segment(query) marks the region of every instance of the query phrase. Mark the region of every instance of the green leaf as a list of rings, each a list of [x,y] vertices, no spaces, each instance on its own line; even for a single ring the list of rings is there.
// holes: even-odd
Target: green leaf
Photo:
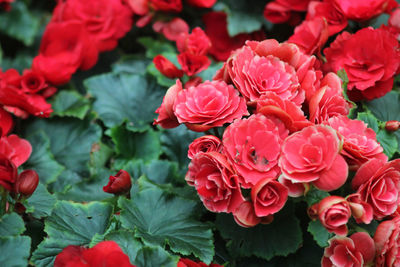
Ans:
[[[295,267],[321,267],[321,259],[324,252],[323,248],[319,247],[308,232],[304,232],[304,241],[301,248],[294,254],[284,257],[276,257],[270,261],[266,264],[262,265],[252,265],[255,267],[261,266],[278,267],[286,266]]]
[[[45,222],[45,230],[51,239],[57,239],[68,240],[70,244],[81,245],[88,244],[96,233],[102,233],[106,230],[113,211],[112,206],[106,203],[94,202],[87,204],[72,203],[64,201],[58,201],[50,217]]]
[[[172,181],[171,177],[172,178],[177,175],[177,166],[176,162],[172,162],[164,160],[153,160],[148,164],[144,166],[144,170],[143,171],[145,176],[158,184],[164,184]]]
[[[129,55],[122,58],[117,62],[112,65],[112,69],[114,73],[119,73],[134,74],[145,75],[147,66],[151,63],[151,61],[142,57],[143,56],[133,55]]]
[[[379,120],[383,121],[396,120],[400,121],[400,93],[396,91],[391,91],[384,96],[382,97],[365,103],[365,105]]]
[[[156,56],[167,52],[172,52],[172,53],[176,52],[176,51],[175,47],[170,44],[170,42],[164,41],[165,42],[154,40],[153,38],[147,37],[142,37],[138,39],[138,42],[143,45],[146,49],[146,57],[152,59]]]
[[[138,252],[143,246],[143,244],[138,240],[134,237],[134,233],[130,231],[126,230],[117,230],[119,231],[114,231],[110,233],[105,236],[105,240],[112,240],[116,242],[121,248],[124,252],[126,254],[129,256],[131,262],[133,263],[136,257]],[[156,266],[158,265],[153,265]]]
[[[28,160],[24,165],[25,169],[34,169],[38,174],[41,182],[47,184],[55,181],[65,168],[57,162],[51,152],[50,145],[50,141],[44,132],[40,131],[26,137],[32,146],[32,153]]]
[[[223,62],[217,62],[212,64],[207,68],[207,69],[199,73],[198,76],[199,76],[204,80],[202,81],[210,80],[210,82],[218,70],[222,68],[223,64]]]
[[[250,33],[254,31],[260,30],[265,20],[260,10],[264,10],[265,2],[259,1],[253,1],[250,6],[247,1],[241,0],[237,0],[233,2],[228,0],[224,1],[220,1],[214,6],[214,10],[223,11],[227,14],[227,24],[228,32],[230,36],[234,36],[241,33]]]
[[[394,133],[394,134],[396,137],[398,145],[398,151],[400,151],[400,131],[399,130],[395,132]]]
[[[347,92],[347,86],[349,82],[349,80],[346,72],[344,68],[337,72],[337,74],[342,81],[342,86],[343,90],[342,93],[345,100],[351,104],[351,107],[349,111],[348,117],[352,119],[356,116],[357,108],[357,107],[356,103],[355,103],[349,99]]]
[[[382,26],[383,25],[387,25],[388,20],[390,16],[389,14],[383,14],[371,20],[369,24],[374,28],[376,29]]]
[[[206,225],[191,218],[196,203],[193,201],[176,197],[167,197],[160,188],[147,183],[147,186],[138,193],[132,196],[131,200],[120,198],[118,203],[121,210],[121,218],[122,226],[128,229],[136,229],[136,235],[148,244],[164,246],[168,244],[172,251],[185,255],[193,254],[208,264],[211,262],[214,253],[213,248],[213,241],[211,229]]]
[[[92,145],[92,149],[90,155],[90,162],[89,164],[91,175],[98,175],[102,170],[103,169],[114,152],[110,147],[100,142],[101,143],[96,143]]]
[[[18,236],[14,237],[0,237],[0,262],[2,266],[11,267],[23,267],[28,265],[28,258],[30,253],[31,241],[30,237],[26,236]]]
[[[319,220],[315,220],[317,221],[310,221],[307,229],[312,235],[314,239],[320,247],[324,247],[328,246],[328,241],[333,235],[333,234],[328,232],[325,227],[321,224]]]
[[[378,120],[370,113],[368,112],[359,112],[357,115],[357,119],[360,120],[361,120],[368,124],[368,127],[372,129],[376,132],[378,132],[379,128]]]
[[[56,255],[65,247],[69,245],[77,245],[81,246],[89,244],[95,234],[103,234],[106,230],[109,224],[110,218],[113,213],[113,208],[110,204],[97,202],[92,202],[86,205],[62,201],[58,201],[51,215],[45,220],[45,232],[48,234],[49,238],[44,240],[33,254],[32,261],[38,266],[47,266],[53,262]]]
[[[141,159],[144,161],[149,161],[153,159],[157,159],[161,152],[161,145],[160,140],[159,133],[151,129],[141,133],[135,133],[127,130],[124,126],[111,128],[110,135],[113,141],[116,146],[116,152],[126,158],[133,159]]]
[[[161,137],[162,147],[163,151],[171,161],[179,162],[180,168],[184,168],[183,175],[186,171],[186,168],[190,161],[187,155],[188,147],[191,142],[198,137],[200,137],[202,134],[188,130],[183,124],[178,127],[173,129],[169,129],[163,132]]]
[[[100,201],[109,198],[114,195],[106,193],[101,189],[108,183],[108,176],[116,174],[111,172],[111,171],[107,169],[100,169],[94,178],[90,180],[86,179],[80,182],[76,183],[72,186],[68,187],[64,192],[57,193],[57,198],[59,199],[76,201],[77,202]]]
[[[9,213],[11,214],[6,214],[1,217],[0,220],[0,236],[4,237],[7,236],[16,236],[21,234],[25,231],[25,227],[24,222],[20,216],[18,214],[14,213]]]
[[[349,80],[346,72],[344,68],[342,69],[340,69],[337,73],[337,74],[342,81],[343,82],[342,87],[345,89],[347,89],[347,85],[349,82]],[[346,93],[346,95],[345,94],[347,100],[348,98]]]
[[[69,245],[68,241],[60,240],[45,239],[44,241],[39,244],[37,248],[33,253],[31,259],[32,262],[38,267],[46,267],[53,266],[55,258],[63,249]]]
[[[130,174],[133,179],[138,179],[143,174],[144,164],[143,160],[139,159],[128,160],[124,159],[117,159],[113,162],[112,169],[116,171],[122,169],[126,171]]]
[[[367,224],[358,224],[357,226],[361,227],[360,228],[360,230],[357,230],[357,232],[362,231],[366,231],[368,232],[370,236],[374,236],[375,233],[378,226],[379,226],[379,222],[375,220],[372,220],[371,223]]]
[[[244,228],[236,224],[231,214],[218,214],[216,222],[217,227],[221,234],[221,236],[227,240],[227,247],[233,257],[254,256],[269,260],[276,256],[286,256],[297,251],[297,249],[302,245],[302,233],[299,221],[295,216],[293,206],[287,203],[285,208],[274,216],[274,220],[271,224],[265,225],[260,224],[252,228]]]
[[[39,218],[46,217],[50,215],[54,206],[56,202],[56,200],[55,196],[54,196],[48,192],[46,188],[43,184],[39,183],[39,184],[32,196],[27,200],[27,204],[26,207],[28,211],[30,209],[33,210],[28,213],[32,213],[32,216],[39,219]]]
[[[13,68],[17,70],[21,73],[29,66],[32,64],[33,56],[27,53],[21,52],[19,52],[15,57],[9,58],[4,56],[0,65],[3,70],[7,70]]]
[[[144,131],[151,128],[149,123],[153,121],[156,117],[155,111],[160,105],[165,92],[153,82],[148,82],[143,76],[123,74],[118,75],[113,73],[96,76],[86,80],[84,83],[91,93],[96,99],[93,104],[93,108],[97,113],[106,126],[110,128],[121,125],[124,121],[128,122],[127,126],[129,130],[140,131]]]
[[[253,14],[249,14],[245,12],[235,11],[233,11],[228,13],[228,32],[230,36],[234,36],[241,33],[250,33],[254,31],[260,30],[263,24],[263,20],[262,16],[254,16]]]
[[[392,133],[385,131],[387,130],[381,129],[377,134],[377,141],[380,143],[384,150],[384,152],[390,159],[398,149],[399,144],[398,144],[396,136]]]
[[[331,195],[328,192],[320,190],[314,187],[312,187],[307,193],[304,198],[308,205],[309,206],[310,206],[321,201],[323,199]]]
[[[96,124],[73,118],[57,118],[59,119],[36,120],[33,124],[29,126],[27,132],[33,132],[41,130],[45,132],[50,139],[50,148],[56,160],[65,166],[68,170],[76,172],[81,175],[88,175],[88,164],[90,157],[90,153],[93,143],[99,142],[102,132],[101,128]]]
[[[176,267],[179,260],[179,256],[173,256],[171,255],[162,248],[158,246],[156,247],[144,247],[139,250],[135,259],[134,264],[141,267],[151,267],[155,266],[164,267]]]
[[[183,177],[178,175],[178,166],[176,162],[161,160],[156,159],[146,163],[141,159],[126,160],[124,159],[116,159],[113,166],[112,166],[115,171],[122,169],[126,170],[130,174],[133,179],[137,179],[143,175],[147,177],[150,180],[159,184],[164,184],[172,182],[178,178],[183,180]]]
[[[38,32],[39,28],[39,17],[33,15],[28,9],[23,1],[17,1],[12,5],[12,9],[8,12],[2,12],[0,22],[0,31],[18,40],[23,42],[27,46],[32,45],[35,37]]]
[[[82,181],[83,178],[77,173],[73,171],[66,169],[60,174],[60,175],[55,182],[48,185],[49,192],[50,191],[56,193],[60,193],[65,192],[72,188],[76,184]]]
[[[78,118],[83,119],[90,108],[89,100],[85,98],[76,91],[60,91],[55,97],[51,103],[53,110],[52,116],[69,117],[74,117]]]

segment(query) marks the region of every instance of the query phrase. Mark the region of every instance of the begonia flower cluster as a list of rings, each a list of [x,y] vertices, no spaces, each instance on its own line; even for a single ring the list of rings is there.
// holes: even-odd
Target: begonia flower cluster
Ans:
[[[161,44],[172,43],[176,53],[156,52],[151,64],[160,73],[151,73],[154,69],[130,70],[122,75],[137,75],[147,81],[155,76],[162,87],[169,80],[157,74],[176,80],[166,92],[153,124],[165,129],[181,126],[199,134],[188,146],[187,156],[190,162],[179,179],[181,164],[163,158],[167,153],[155,151],[152,160],[139,158],[140,138],[128,145],[136,154],[127,159],[121,149],[130,138],[150,133],[158,139],[157,127],[132,130],[137,124],[125,118],[111,128],[97,109],[90,110],[90,124],[100,122],[98,144],[93,142],[90,158],[97,165],[81,164],[90,169],[79,182],[77,193],[68,188],[57,192],[75,173],[63,162],[57,165],[62,181],[41,181],[42,191],[57,204],[87,189],[85,182],[95,182],[99,192],[90,196],[111,209],[102,232],[80,240],[54,248],[52,261],[56,267],[69,266],[135,266],[134,255],[140,248],[132,248],[135,243],[144,245],[151,257],[169,260],[179,267],[221,267],[214,260],[229,262],[210,241],[210,255],[177,249],[164,232],[160,238],[138,215],[124,209],[123,203],[146,188],[139,180],[154,185],[152,167],[165,164],[173,169],[174,181],[156,188],[172,197],[181,198],[180,181],[191,187],[207,211],[214,213],[228,213],[239,227],[250,228],[273,223],[284,210],[304,201],[307,206],[301,212],[310,223],[308,230],[315,238],[313,226],[327,239],[317,245],[325,244],[320,266],[400,266],[400,148],[391,153],[389,146],[398,146],[400,121],[394,114],[384,114],[378,118],[375,113],[385,95],[398,92],[400,68],[400,6],[395,0],[279,0],[265,1],[259,15],[267,21],[263,24],[256,18],[232,35],[232,16],[252,16],[227,5],[213,0],[57,0],[30,66],[20,70],[12,68],[0,70],[0,214],[19,213],[18,219],[31,221],[23,235],[28,235],[33,224],[35,206],[27,202],[39,185],[39,176],[36,171],[25,167],[35,144],[17,135],[22,121],[32,115],[42,119],[52,117],[52,98],[64,85],[75,87],[74,74],[94,68],[102,53],[117,50],[119,40],[136,27],[132,34],[150,29],[152,36],[158,36]],[[31,259],[46,250],[57,229],[51,229],[52,221],[44,217],[53,215],[51,208],[43,212],[45,239]],[[271,36],[271,22],[291,31],[288,36]],[[82,96],[89,109],[99,100],[90,87],[86,96]],[[14,0],[0,0],[0,12],[13,12]],[[221,243],[228,240],[220,227],[218,222],[208,222],[218,233]],[[107,173],[108,183],[101,188],[96,178],[98,173]],[[49,140],[46,148],[47,156],[52,159],[54,140]],[[376,25],[375,20],[384,14],[388,17],[386,24]],[[155,149],[164,149],[164,140],[153,140]],[[218,64],[218,70],[207,81],[208,71]],[[125,130],[129,132],[122,141],[116,135]],[[138,220],[133,223],[126,218],[127,211]],[[126,239],[107,240],[117,234],[124,235]],[[133,55],[147,64],[149,52],[146,57]],[[240,266],[242,259],[238,256],[232,264]],[[376,223],[375,233],[366,225]],[[96,155],[97,146],[105,150]],[[119,49],[115,55],[125,58]],[[89,214],[83,220],[97,218]],[[112,75],[121,75],[113,68]],[[196,12],[200,16],[190,21]],[[135,90],[136,84],[127,84]]]
[[[217,60],[225,60],[224,65],[214,76],[212,81],[189,82],[183,86],[180,80],[168,90],[161,105],[156,111],[158,117],[154,122],[164,128],[173,128],[184,123],[189,130],[206,133],[189,144],[188,156],[191,161],[185,179],[188,185],[195,188],[200,199],[208,210],[218,213],[231,213],[237,223],[244,228],[272,222],[275,214],[284,208],[289,198],[305,196],[312,189],[329,192],[328,196],[309,206],[307,212],[311,220],[317,220],[327,231],[336,235],[329,242],[321,261],[321,266],[391,266],[398,266],[398,213],[400,201],[400,159],[389,160],[377,138],[376,132],[365,122],[354,118],[349,111],[357,107],[355,102],[380,98],[392,90],[396,76],[400,73],[400,50],[399,41],[400,25],[398,4],[393,0],[371,1],[296,1],[276,0],[265,4],[264,17],[272,23],[288,23],[296,28],[286,42],[280,43],[273,39],[245,42],[244,46],[230,46],[227,40],[224,45],[214,34],[227,35],[227,31],[218,30],[209,21],[223,21],[224,14],[210,13],[205,16],[206,33],[212,41],[210,52]],[[350,221],[360,224],[369,224],[372,220],[383,221],[379,226],[373,240],[368,233],[357,232],[348,237]],[[349,23],[362,24],[384,13],[390,14],[388,23],[378,28],[362,27],[354,32],[347,32]],[[390,133],[399,130],[398,120],[385,122],[384,128]],[[345,83],[337,76],[340,72],[346,73]],[[168,78],[183,78],[180,74]],[[218,48],[226,54],[217,54]]]
[[[348,223],[352,218],[358,223],[369,224],[373,219],[380,220],[395,215],[400,202],[400,159],[389,161],[377,139],[376,133],[364,122],[356,119],[350,119],[348,115],[354,104],[345,98],[342,81],[334,72],[326,72],[316,57],[307,53],[299,46],[290,42],[280,43],[273,39],[261,41],[247,41],[244,46],[234,51],[215,75],[213,81],[206,81],[184,89],[179,79],[167,92],[161,105],[157,110],[158,117],[154,122],[164,128],[172,128],[184,123],[190,130],[207,134],[196,139],[189,145],[188,156],[191,160],[185,179],[188,185],[195,188],[200,199],[208,210],[218,213],[231,213],[240,226],[247,227],[271,223],[275,214],[282,210],[290,197],[304,196],[312,188],[332,193],[325,198],[309,207],[308,214],[312,220],[318,220],[326,230],[339,236],[331,240],[322,260],[323,266],[347,266],[347,260],[361,265],[372,262],[375,256],[374,242],[367,233],[357,233],[348,238]],[[349,172],[356,173],[351,181],[352,193],[344,196],[332,194],[349,182]],[[349,260],[335,247],[351,250],[353,259]],[[349,91],[352,86],[350,76]],[[375,30],[366,29],[375,34]],[[373,245],[367,247],[361,243]],[[376,30],[380,35],[382,30]]]

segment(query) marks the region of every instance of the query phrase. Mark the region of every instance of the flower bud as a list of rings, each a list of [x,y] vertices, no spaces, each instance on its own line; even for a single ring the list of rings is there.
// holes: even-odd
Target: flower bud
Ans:
[[[346,236],[348,231],[347,225],[346,225],[351,215],[351,209],[349,204],[345,198],[338,196],[329,196],[321,200],[318,204],[318,216],[321,223],[328,231],[328,232],[332,232],[338,235]]]
[[[361,198],[360,194],[356,193],[349,195],[346,198],[349,204],[351,209],[352,215],[355,219],[357,223],[361,223],[368,224],[372,221],[373,217],[373,210],[372,206],[368,203],[364,201],[361,200]]]
[[[33,194],[33,193],[37,187],[39,182],[39,178],[37,173],[33,170],[26,170],[21,173],[20,173],[14,186],[14,189],[16,193],[28,197]]]
[[[128,172],[124,170],[120,170],[115,176],[111,176],[109,177],[109,181],[107,185],[103,187],[103,191],[107,193],[111,193],[117,195],[119,195],[124,194],[129,192],[132,184],[131,182],[131,178]]]
[[[172,79],[177,78],[181,78],[183,75],[183,71],[178,69],[173,63],[163,56],[161,55],[157,55],[153,60],[153,62],[158,71],[159,71],[165,76],[168,78]]]
[[[247,228],[255,226],[261,222],[260,218],[256,216],[253,205],[250,201],[244,201],[233,213],[234,219],[238,225],[242,226]]]
[[[390,120],[392,121],[387,121],[385,125],[385,129],[388,131],[397,131],[400,127],[400,121]]]

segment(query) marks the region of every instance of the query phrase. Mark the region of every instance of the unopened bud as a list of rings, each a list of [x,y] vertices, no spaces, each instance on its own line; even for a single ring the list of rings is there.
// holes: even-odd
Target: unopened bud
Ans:
[[[15,192],[24,196],[28,197],[33,194],[33,193],[37,187],[39,182],[39,178],[37,173],[33,170],[26,170],[21,173],[20,173],[14,186],[15,190]]]
[[[261,222],[260,218],[256,216],[253,205],[250,201],[243,201],[233,213],[234,219],[238,225],[239,225],[246,228],[253,227]]]
[[[107,185],[103,187],[103,191],[109,193],[116,194],[114,195],[119,195],[124,194],[129,192],[132,184],[131,182],[131,178],[128,172],[124,170],[120,170],[115,176],[111,176],[109,177],[109,181]]]
[[[385,129],[388,131],[397,131],[400,127],[400,121],[390,120],[392,121],[387,121],[385,125]]]

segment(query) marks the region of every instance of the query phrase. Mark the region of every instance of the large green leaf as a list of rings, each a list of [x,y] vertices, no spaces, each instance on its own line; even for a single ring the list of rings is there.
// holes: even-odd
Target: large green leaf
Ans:
[[[143,174],[152,181],[157,183],[160,184],[164,184],[170,182],[177,176],[177,164],[178,163],[164,160],[153,160],[148,164],[143,167]]]
[[[377,140],[383,148],[384,152],[389,158],[389,159],[397,152],[398,148],[399,145],[395,134],[387,131],[385,129],[381,129],[377,134]]]
[[[89,173],[88,168],[88,164],[90,157],[90,152],[94,143],[98,143],[102,133],[101,128],[96,124],[87,121],[83,121],[73,118],[58,118],[57,120],[53,119],[43,120],[37,120],[29,126],[27,131],[28,133],[42,130],[46,133],[50,140],[50,148],[56,160],[70,170],[80,174],[81,175],[86,175]]]
[[[190,161],[187,155],[188,147],[191,142],[198,137],[200,137],[202,134],[188,130],[185,125],[180,125],[179,127],[172,129],[167,130],[163,132],[161,137],[162,147],[163,152],[167,155],[169,159],[179,163],[180,167],[184,169],[183,174],[186,172],[186,168]]]
[[[125,121],[127,121],[127,126],[129,130],[143,131],[150,128],[149,123],[153,121],[156,117],[155,111],[160,105],[165,92],[153,81],[147,81],[145,77],[139,75],[127,74],[115,74],[111,73],[93,77],[84,81],[84,83],[91,95],[95,97],[93,108],[98,114],[100,118],[108,128],[121,125]]]
[[[283,257],[283,256],[273,258],[271,261],[265,262],[256,263],[253,265],[246,265],[246,261],[243,261],[243,264],[239,264],[236,266],[242,266],[251,267],[249,266],[257,267],[261,266],[266,267],[280,267],[284,266],[297,267],[321,267],[321,259],[323,255],[323,248],[319,247],[307,231],[304,235],[304,241],[301,247],[295,254],[291,254],[287,256]]]
[[[136,235],[141,238],[144,242],[154,245],[159,245],[163,247],[168,244],[172,251],[185,255],[193,254],[206,263],[210,263],[213,257],[213,239],[211,229],[206,225],[193,219],[192,216],[196,203],[190,200],[184,199],[177,197],[167,197],[161,189],[155,186],[148,185],[138,193],[132,196],[131,200],[123,198],[119,198],[119,205],[121,209],[121,220],[123,227],[136,230]],[[140,183],[145,182],[141,178]]]
[[[109,170],[104,168],[98,170],[98,173],[90,179],[85,179],[77,183],[72,186],[67,186],[66,190],[57,194],[58,199],[66,200],[70,200],[78,202],[99,201],[112,197],[114,195],[107,193],[105,193],[102,189],[108,182],[109,175],[116,175]]]
[[[358,118],[368,123],[368,127],[372,128],[377,134],[376,138],[383,148],[386,155],[390,158],[400,149],[400,135],[395,133],[389,132],[384,129],[379,129],[379,123],[377,118],[383,121],[388,120],[400,120],[400,111],[399,104],[400,98],[398,93],[394,92],[390,92],[385,96],[367,103],[366,106],[371,110],[366,112],[358,113]],[[388,107],[384,105],[395,105],[395,107]]]
[[[365,103],[366,107],[380,120],[383,121],[396,120],[400,121],[400,93],[396,91],[392,91],[382,97]]]
[[[4,237],[7,236],[14,236],[22,234],[25,230],[25,227],[24,222],[20,216],[18,214],[14,213],[9,213],[11,214],[6,214],[1,217],[0,220],[0,236]]]
[[[82,119],[84,118],[90,107],[89,100],[85,98],[76,91],[60,91],[55,97],[51,103],[53,110],[52,116],[68,117],[74,117]]]
[[[43,184],[39,183],[39,184],[32,196],[27,200],[27,210],[32,210],[28,212],[31,213],[33,217],[38,218],[46,217],[50,215],[54,206],[56,202],[56,198],[48,192],[46,188]]]
[[[368,112],[359,112],[357,115],[357,119],[360,120],[361,120],[368,124],[368,127],[372,129],[376,132],[378,132],[379,128],[378,120],[371,114]]]
[[[24,52],[20,52],[14,57],[10,58],[5,55],[4,56],[0,65],[3,70],[5,70],[13,68],[17,70],[21,73],[26,69],[26,67],[31,65],[32,63],[33,57],[31,54]]]
[[[172,53],[177,51],[176,50],[170,43],[171,42],[164,42],[156,40],[150,37],[142,37],[138,39],[138,42],[142,44],[146,49],[146,57],[152,59],[156,56],[163,53],[168,53],[168,52]]]
[[[310,221],[310,222],[307,229],[313,236],[314,239],[320,247],[324,247],[328,246],[328,240],[334,235],[330,233],[329,233],[325,227],[321,224],[319,220],[315,220],[317,221]]]
[[[33,15],[33,13],[29,11],[24,2],[25,1],[17,1],[13,3],[11,11],[7,12],[2,12],[0,22],[0,31],[22,42],[28,46],[32,44],[37,33],[39,29],[39,17]]]
[[[0,260],[1,266],[10,267],[23,267],[28,265],[28,259],[30,252],[31,241],[30,237],[26,236],[18,236],[14,237],[0,237]]]
[[[399,148],[397,148],[399,152],[400,150],[400,131],[399,130],[395,132],[394,131],[394,135],[395,135],[397,139],[398,147]]]
[[[132,231],[124,230],[117,230],[119,231],[115,231],[111,232],[105,236],[105,240],[112,240],[116,242],[121,248],[124,252],[124,253],[128,255],[132,263],[135,259],[139,250],[143,247],[143,245],[139,240],[134,237],[134,233]]]
[[[323,199],[331,195],[328,192],[320,190],[314,187],[312,187],[307,193],[304,198],[304,199],[307,203],[309,207],[310,206],[321,201]]]
[[[199,73],[198,76],[200,76],[203,80],[204,81],[208,80],[212,80],[217,71],[223,67],[223,62],[213,62],[207,69]]]
[[[146,69],[148,65],[149,65],[151,61],[142,57],[142,56],[133,55],[129,55],[122,58],[117,62],[113,64],[112,68],[113,72],[117,73],[138,74],[143,75],[146,73]]]
[[[31,261],[36,265],[34,266],[43,267],[50,267],[54,265],[54,261],[56,256],[66,247],[71,244],[68,243],[68,241],[61,240],[45,239],[44,241],[39,244],[37,248],[33,253],[31,259]]]
[[[265,5],[265,1],[259,0],[253,0],[250,6],[246,0],[238,0],[234,1],[224,0],[225,1],[220,1],[214,6],[214,10],[223,11],[227,14],[227,22],[228,32],[230,36],[234,36],[241,33],[250,33],[254,31],[260,30],[265,21],[261,11]]]
[[[82,204],[73,203],[65,201],[58,201],[51,215],[45,220],[45,232],[48,234],[49,238],[44,240],[33,254],[32,261],[38,266],[48,266],[53,262],[56,255],[61,252],[63,248],[69,245],[88,245],[95,234],[103,234],[109,225],[110,219],[113,212],[113,208],[110,204],[97,202],[92,202],[86,205]]]
[[[387,25],[388,20],[390,16],[389,14],[383,14],[369,21],[369,25],[376,29],[382,26],[383,25]]]
[[[55,159],[51,152],[50,145],[50,141],[44,132],[40,131],[28,136],[27,138],[32,146],[32,153],[28,160],[23,166],[27,169],[34,169],[38,173],[40,181],[46,184],[54,182],[64,169],[64,166],[60,165]]]
[[[144,161],[149,161],[153,159],[157,159],[161,152],[161,147],[159,133],[151,129],[144,132],[132,132],[127,130],[124,126],[111,128],[110,135],[113,141],[116,146],[116,152],[125,158],[132,159],[141,159]]]
[[[244,228],[236,224],[231,214],[219,214],[216,221],[217,227],[221,234],[227,241],[227,247],[233,257],[254,256],[269,260],[276,256],[286,256],[297,251],[297,249],[302,245],[302,233],[299,222],[294,213],[294,208],[290,205],[286,203],[286,207],[274,216],[274,220],[271,224],[265,225],[260,224],[252,228]]]
[[[134,264],[141,267],[155,267],[153,266],[162,267],[176,267],[178,262],[179,258],[178,256],[172,256],[162,248],[158,246],[156,247],[144,247],[139,250],[135,259]]]
[[[96,233],[103,233],[107,227],[113,210],[112,206],[106,203],[94,202],[87,204],[80,204],[63,201],[59,201],[56,205],[50,217],[45,221],[45,230],[52,239],[60,239],[69,241],[71,244],[80,245],[88,244]]]
[[[55,182],[48,185],[48,187],[51,192],[58,193],[62,193],[67,191],[83,180],[83,178],[77,173],[71,170],[67,169],[65,169],[59,176]]]

